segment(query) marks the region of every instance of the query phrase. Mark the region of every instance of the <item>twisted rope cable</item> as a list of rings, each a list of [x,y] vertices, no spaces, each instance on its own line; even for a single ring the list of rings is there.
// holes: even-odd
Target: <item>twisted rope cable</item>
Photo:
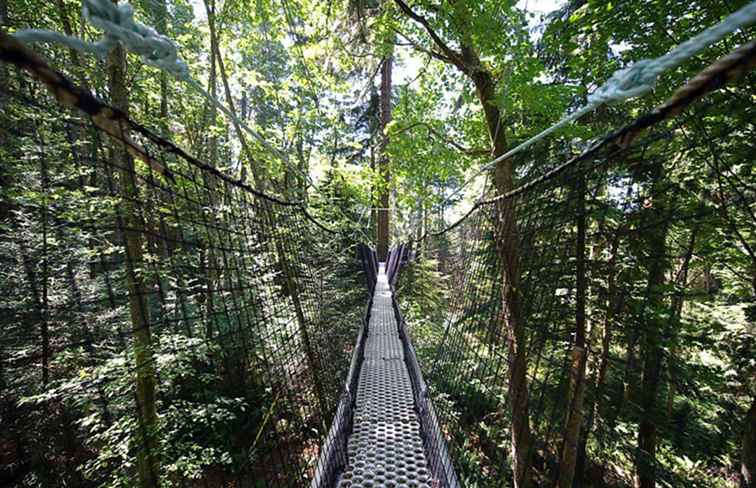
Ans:
[[[591,160],[598,156],[599,152],[608,148],[620,151],[629,147],[643,131],[663,121],[675,117],[700,98],[752,70],[756,68],[756,40],[751,40],[709,66],[677,90],[669,100],[649,113],[636,119],[631,123],[595,142],[575,156],[544,174],[513,189],[506,193],[497,195],[488,199],[481,198],[474,203],[472,207],[453,223],[437,231],[428,231],[417,239],[410,239],[409,242],[419,242],[430,236],[436,237],[447,233],[460,225],[482,207],[515,197],[557,176],[578,163]]]
[[[587,97],[586,105],[566,116],[553,125],[485,164],[460,186],[446,201],[457,195],[470,183],[484,172],[490,170],[498,163],[520,152],[565,126],[579,119],[584,115],[591,112],[603,104],[614,103],[641,96],[653,90],[659,75],[680,65],[704,49],[717,42],[736,30],[756,23],[756,1],[752,1],[720,22],[682,43],[664,55],[657,58],[640,60],[624,68],[618,70],[600,87]]]
[[[103,31],[103,36],[98,42],[88,42],[72,36],[68,36],[54,31],[38,29],[27,29],[16,32],[13,36],[24,43],[48,42],[57,43],[78,51],[90,53],[104,59],[111,50],[120,43],[128,50],[140,56],[143,62],[157,68],[170,73],[180,79],[189,77],[188,67],[178,56],[176,45],[167,37],[158,33],[155,29],[134,20],[134,8],[129,4],[116,5],[109,0],[82,0],[82,16],[93,26]]]
[[[264,147],[282,160],[287,167],[300,174],[311,185],[311,178],[290,162],[287,155],[271,145],[264,137],[252,129],[216,98],[206,91],[190,74],[187,64],[179,58],[176,44],[169,38],[159,33],[153,28],[134,20],[134,8],[128,3],[117,5],[108,0],[82,0],[82,15],[85,20],[95,27],[103,31],[103,36],[99,41],[90,42],[54,31],[39,29],[30,29],[20,30],[12,35],[17,39],[25,43],[34,43],[45,42],[56,43],[77,51],[93,54],[102,59],[106,58],[109,52],[120,43],[125,49],[138,55],[144,63],[171,74],[177,79],[187,83]]]

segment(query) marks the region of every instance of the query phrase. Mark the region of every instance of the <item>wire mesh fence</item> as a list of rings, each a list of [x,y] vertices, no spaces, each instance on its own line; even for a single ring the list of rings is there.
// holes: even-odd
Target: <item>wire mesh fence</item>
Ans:
[[[102,103],[53,72],[56,98],[69,97],[80,110],[63,109],[47,91],[18,72],[10,72],[1,89],[0,133],[2,169],[0,304],[0,406],[3,477],[22,484],[89,486],[126,486],[138,480],[146,486],[304,486],[314,475],[318,456],[337,406],[359,326],[364,298],[363,280],[350,238],[332,234],[312,217],[302,204],[264,194],[196,159]]]
[[[634,468],[636,478],[654,478],[670,486],[683,486],[716,472],[719,460],[701,459],[694,445],[703,442],[726,451],[732,438],[695,424],[708,416],[706,395],[696,390],[697,378],[707,376],[706,365],[684,366],[693,353],[681,351],[680,339],[700,335],[697,352],[721,348],[700,329],[702,322],[714,332],[726,326],[687,307],[690,297],[713,292],[705,275],[741,270],[745,296],[756,296],[756,289],[749,290],[756,195],[753,185],[754,119],[752,74],[720,90],[732,73],[741,73],[753,65],[754,43],[737,51],[740,61],[726,69],[719,62],[676,93],[667,103],[581,152],[556,139],[514,159],[516,191],[480,202],[461,220],[419,244],[424,259],[433,259],[448,291],[446,317],[431,333],[408,328],[419,351],[421,365],[461,483],[468,486],[502,486],[515,481],[543,486],[600,483],[607,479],[626,480]],[[719,236],[731,242],[732,252],[716,254],[706,240]],[[689,457],[696,470],[673,466],[669,452]],[[748,354],[748,337],[733,340],[745,344],[739,354]],[[402,284],[410,292],[415,282]]]

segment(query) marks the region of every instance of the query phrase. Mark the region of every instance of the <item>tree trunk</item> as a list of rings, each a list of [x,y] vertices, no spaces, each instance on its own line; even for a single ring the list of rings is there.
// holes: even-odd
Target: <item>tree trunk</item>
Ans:
[[[47,197],[49,180],[46,154],[41,154],[41,191],[43,200],[41,207],[42,235],[42,258],[41,301],[43,318],[41,323],[42,327],[43,369],[43,384],[47,386],[49,379],[50,338],[49,329],[49,295],[48,291],[49,279],[48,281],[49,269],[48,222],[48,206],[49,202]]]
[[[380,107],[380,125],[382,137],[378,166],[380,178],[379,195],[379,206],[377,218],[377,252],[379,261],[386,261],[390,244],[390,216],[389,212],[390,204],[391,178],[390,163],[387,151],[389,141],[388,126],[392,118],[392,102],[391,104],[393,55],[389,54],[383,58],[381,72]]]
[[[512,443],[512,468],[515,476],[514,483],[515,488],[526,488],[531,486],[530,467],[531,436],[528,410],[529,396],[526,376],[527,370],[527,360],[525,346],[525,332],[521,317],[519,233],[517,227],[515,201],[511,199],[502,199],[497,204],[497,227],[496,239],[502,274],[502,321],[507,330],[508,343],[508,352],[511,363],[509,370],[509,384],[507,397],[512,419],[511,439]],[[500,113],[495,101],[494,83],[491,75],[480,67],[479,62],[471,61],[478,68],[473,69],[471,75],[484,112],[487,126],[494,150],[494,156],[498,157],[506,152],[506,140],[504,131],[500,129]],[[494,173],[494,184],[497,194],[503,194],[514,188],[512,160],[506,159],[497,163]],[[473,56],[472,51],[468,50],[468,56]]]
[[[673,345],[670,352],[670,357],[675,358],[677,349],[674,343],[681,320],[682,313],[685,297],[685,288],[687,288],[690,263],[692,259],[698,233],[700,229],[700,224],[698,221],[691,231],[688,245],[686,249],[680,269],[676,277],[677,287],[672,302],[671,330]],[[670,419],[673,411],[676,386],[673,364],[667,364],[668,384],[668,389],[666,407],[666,417]],[[699,206],[699,212],[703,211],[705,207]]]
[[[427,199],[422,199],[422,231],[417,238],[419,238],[426,234],[430,232],[429,212]],[[422,255],[427,259],[431,259],[430,250],[430,241],[432,240],[427,238],[421,243],[421,247],[417,251],[422,251]],[[443,222],[440,224],[443,226]]]
[[[169,134],[168,115],[168,78],[167,74],[164,70],[160,70],[159,78],[160,88],[160,98],[159,123],[165,137]],[[167,35],[168,23],[167,25],[168,15],[168,8],[165,0],[153,0],[152,5],[155,22],[155,26],[158,33]]]
[[[756,398],[754,398],[745,419],[742,441],[741,460],[741,488],[756,488]]]
[[[586,245],[585,186],[584,175],[578,178],[576,194],[578,203],[577,214],[576,267],[576,281],[575,342],[573,347],[568,396],[565,434],[559,468],[559,476],[557,486],[561,488],[570,488],[574,479],[575,469],[578,453],[580,430],[583,420],[583,409],[585,385],[586,353],[585,346],[586,324],[586,304],[587,286],[585,257]]]
[[[586,451],[588,438],[592,431],[595,419],[598,415],[605,388],[606,376],[609,360],[609,350],[611,343],[614,318],[618,315],[624,302],[622,295],[617,292],[616,262],[619,244],[619,232],[617,232],[611,242],[610,255],[607,265],[607,286],[605,294],[606,312],[602,326],[601,335],[601,347],[597,366],[594,366],[595,370],[593,379],[594,391],[592,398],[586,408],[588,415],[584,428],[584,433],[581,437],[577,458],[573,486],[577,488],[584,485],[584,476],[587,463],[587,456]]]
[[[214,0],[206,0],[205,4],[208,15],[208,19],[213,18],[212,22],[209,21],[211,41],[211,48],[214,54],[213,58],[217,64],[224,90],[226,105],[232,116],[230,119],[241,145],[243,152],[247,159],[253,174],[253,179],[257,190],[264,190],[270,182],[268,173],[262,162],[255,163],[256,161],[241,126],[237,120],[237,112],[233,100],[224,62],[221,53],[219,45],[219,41],[215,27],[215,19]],[[217,113],[214,109],[213,114]]]
[[[210,62],[209,85],[209,93],[213,98],[217,98],[217,74],[216,45],[217,39],[214,34],[215,24],[215,0],[205,0],[204,3],[208,19],[208,24],[210,32]],[[218,110],[214,103],[209,103],[210,119],[210,125],[211,127],[209,145],[209,156],[210,162],[213,167],[217,168],[218,156],[218,144],[216,132],[213,128],[217,122],[217,114]]]
[[[74,36],[73,28],[69,19],[65,4],[63,0],[57,0],[56,5],[64,33],[69,36]],[[69,55],[73,65],[77,68],[79,72],[78,74],[82,83],[85,88],[89,88],[87,78],[84,72],[84,68],[80,60],[79,53],[74,49],[69,49]]]
[[[521,314],[520,279],[520,251],[519,232],[517,227],[515,202],[512,198],[497,201],[495,239],[501,265],[502,301],[501,321],[507,331],[510,366],[507,398],[512,419],[511,437],[512,441],[512,464],[515,488],[529,487],[532,483],[530,472],[530,459],[531,437],[528,408],[527,355],[525,348],[525,332]],[[394,0],[403,12],[426,29],[446,61],[456,67],[473,81],[485,118],[495,157],[503,155],[507,148],[505,133],[496,99],[495,81],[492,75],[481,63],[473,44],[470,13],[461,2],[451,2],[453,22],[456,26],[460,39],[459,52],[449,47],[432,28],[424,18],[416,13],[401,0]],[[503,194],[514,188],[512,158],[499,161],[494,171],[494,187],[498,194]]]
[[[650,315],[643,326],[642,339],[640,343],[640,353],[643,365],[640,396],[641,418],[638,433],[638,443],[635,460],[636,467],[635,484],[636,488],[654,488],[656,484],[656,472],[657,396],[661,373],[663,349],[662,344],[665,325],[661,310],[665,305],[664,293],[665,275],[667,269],[666,248],[666,241],[668,225],[665,196],[663,187],[664,175],[662,162],[649,162],[651,174],[651,196],[647,215],[644,221],[656,223],[646,233],[646,244],[648,264],[648,276],[646,292],[646,310]]]
[[[9,215],[13,204],[3,191],[2,197],[0,197],[0,222],[4,222]],[[8,17],[7,0],[0,0],[0,30],[6,31],[8,25]],[[11,180],[9,169],[7,163],[0,165],[0,187],[5,188],[9,187]],[[0,86],[4,87],[8,87],[9,76],[8,75],[8,67],[5,63],[0,62]],[[7,101],[5,92],[0,91],[0,114],[4,114]],[[6,147],[6,140],[4,131],[0,131],[0,147]],[[1,124],[6,122],[0,119]]]
[[[217,273],[218,263],[214,248],[211,243],[208,243],[207,254],[201,262],[207,263],[203,273],[205,277],[205,295],[201,298],[204,302],[205,322],[205,337],[209,339],[213,337],[214,331],[213,323],[215,314],[215,290],[218,279]],[[204,2],[210,34],[210,54],[209,93],[213,98],[217,97],[217,51],[215,31],[215,0],[205,0]],[[218,117],[218,110],[214,103],[209,103],[210,120],[209,159],[212,167],[217,169],[219,156],[218,151],[218,139],[215,127]],[[215,199],[215,191],[217,184],[215,176],[203,173],[205,184],[208,189],[208,197],[211,215],[218,215],[215,211],[216,204]]]
[[[295,197],[306,203],[308,199],[307,182],[301,175],[309,174],[309,152],[305,154],[304,145],[304,135],[297,135],[296,148],[298,164],[298,168],[301,174],[296,179],[299,184]]]
[[[39,323],[42,353],[41,355],[42,369],[42,383],[45,387],[49,380],[49,343],[47,314],[39,287],[37,277],[31,257],[29,253],[25,248],[25,244],[22,240],[21,244],[21,256],[28,284],[30,288],[34,303],[36,319]]]
[[[119,169],[119,188],[123,198],[122,209],[118,218],[125,247],[127,271],[126,277],[127,281],[135,360],[137,416],[141,432],[140,447],[137,453],[136,462],[140,487],[146,488],[158,488],[160,466],[159,459],[160,450],[157,435],[156,388],[156,374],[153,357],[149,310],[146,302],[147,290],[140,270],[143,266],[143,236],[139,229],[144,229],[144,224],[137,210],[135,202],[140,200],[135,173],[135,163],[121,143],[114,141],[112,145],[113,165]],[[128,94],[126,84],[126,55],[122,47],[118,46],[109,53],[108,60],[109,85],[112,105],[128,114]]]
[[[378,205],[376,197],[376,185],[372,184],[370,187],[370,214],[371,232],[370,237],[377,241],[377,207]],[[376,167],[376,162],[374,146],[371,145],[370,153],[371,157],[370,163],[371,175],[374,174]]]

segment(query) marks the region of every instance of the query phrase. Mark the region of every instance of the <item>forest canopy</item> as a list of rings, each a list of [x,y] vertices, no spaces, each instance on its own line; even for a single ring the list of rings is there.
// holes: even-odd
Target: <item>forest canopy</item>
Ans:
[[[739,11],[756,16],[748,0],[329,0],[131,0],[0,0],[0,484],[23,487],[70,486],[144,487],[375,486],[342,476],[357,461],[349,442],[361,418],[359,390],[379,262],[385,263],[405,368],[409,373],[428,479],[417,486],[614,487],[684,486],[756,488],[756,148],[754,19],[744,21],[668,67],[642,95],[597,100],[614,73],[658,58]],[[514,154],[509,151],[589,104],[591,108]]]

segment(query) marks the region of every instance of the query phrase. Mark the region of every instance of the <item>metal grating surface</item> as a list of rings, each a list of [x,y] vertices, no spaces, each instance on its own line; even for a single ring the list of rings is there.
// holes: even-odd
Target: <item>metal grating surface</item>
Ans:
[[[355,424],[353,433],[349,440],[348,453],[350,467],[342,478],[340,487],[419,487],[430,488],[430,476],[425,457],[418,421],[396,421],[392,422],[378,421],[363,421]]]
[[[369,422],[379,420],[383,421],[403,420],[407,421],[416,419],[413,392],[406,366],[402,360],[366,360],[362,368],[357,393],[355,416],[355,422],[361,421]]]
[[[370,333],[366,341],[364,355],[365,359],[404,359],[404,354],[401,340],[397,334],[390,334],[374,335]]]
[[[412,386],[404,357],[404,353],[392,304],[391,292],[382,266],[378,277],[365,347],[365,358],[361,368],[357,391],[353,430],[349,438],[347,447],[349,463],[344,472],[339,483],[339,488],[396,487],[413,487],[430,488],[430,473],[424,451],[419,422],[415,409]]]
[[[394,323],[377,322],[370,325],[370,335],[398,335],[398,328],[394,320]]]

